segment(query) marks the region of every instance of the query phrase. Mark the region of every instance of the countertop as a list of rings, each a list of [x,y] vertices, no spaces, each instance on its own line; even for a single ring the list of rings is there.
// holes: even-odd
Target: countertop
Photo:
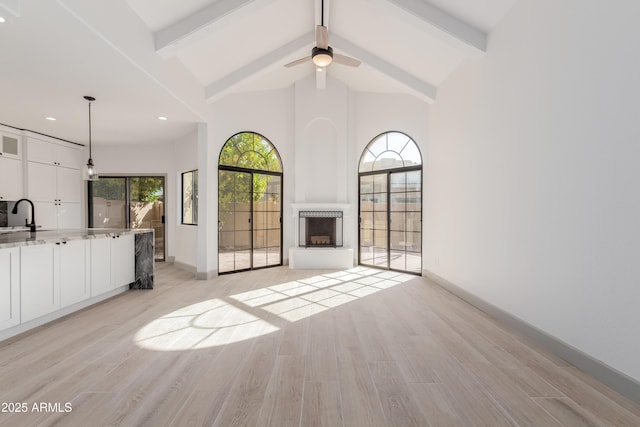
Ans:
[[[0,228],[0,249],[30,245],[48,244],[76,240],[109,237],[120,235],[136,234],[153,232],[153,229],[129,229],[107,228],[75,229],[45,230],[38,229],[33,234],[27,229],[23,229],[15,227],[8,227],[4,228]]]

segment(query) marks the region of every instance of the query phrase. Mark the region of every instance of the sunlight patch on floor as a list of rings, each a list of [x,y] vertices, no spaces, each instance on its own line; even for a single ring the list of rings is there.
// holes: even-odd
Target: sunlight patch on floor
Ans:
[[[289,322],[295,322],[392,287],[412,279],[416,276],[402,273],[378,270],[366,267],[357,267],[350,269],[278,284],[225,297],[200,302],[181,308],[151,322],[139,330],[135,336],[135,343],[144,348],[161,351],[193,350],[239,342],[277,331],[280,328],[267,320],[275,318]]]

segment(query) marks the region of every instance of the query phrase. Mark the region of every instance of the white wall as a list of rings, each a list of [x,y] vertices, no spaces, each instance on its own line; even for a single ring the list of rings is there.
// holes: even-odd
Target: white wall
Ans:
[[[175,255],[174,245],[176,228],[175,223],[176,213],[176,187],[175,170],[172,144],[164,145],[99,145],[92,148],[93,159],[99,174],[110,175],[151,175],[166,176],[165,187],[165,214],[166,236],[165,248],[167,258]]]
[[[640,342],[637,331],[640,324],[640,261],[640,200],[637,189],[640,178],[640,123],[637,104],[640,94],[639,26],[640,2],[520,0],[491,35],[487,55],[477,62],[465,62],[438,90],[438,100],[431,109],[426,173],[428,270],[640,381]]]
[[[175,169],[174,175],[176,181],[174,202],[176,213],[173,222],[176,228],[175,233],[175,241],[173,245],[174,250],[175,262],[196,271],[197,259],[197,239],[198,227],[191,225],[181,225],[181,218],[182,200],[181,173],[198,169],[197,146],[197,133],[193,132],[174,142],[172,153]]]

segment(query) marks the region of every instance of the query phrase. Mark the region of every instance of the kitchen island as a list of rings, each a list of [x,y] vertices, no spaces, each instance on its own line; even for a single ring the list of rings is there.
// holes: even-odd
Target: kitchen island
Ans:
[[[27,230],[5,229],[0,231],[0,341],[131,289],[153,289],[153,229],[97,229],[37,230],[33,233]]]

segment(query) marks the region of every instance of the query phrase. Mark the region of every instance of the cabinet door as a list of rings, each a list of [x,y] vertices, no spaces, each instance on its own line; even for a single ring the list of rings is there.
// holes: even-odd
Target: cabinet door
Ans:
[[[83,150],[76,148],[58,145],[56,152],[56,160],[59,166],[80,170],[83,165]]]
[[[20,159],[22,155],[21,150],[21,139],[20,135],[9,134],[5,134],[0,132],[0,155],[6,158]]]
[[[135,248],[134,235],[122,235],[112,240],[112,269],[114,277],[114,288],[130,284],[135,281]]]
[[[80,203],[58,203],[57,208],[57,227],[60,229],[75,229],[82,228],[82,209]]]
[[[40,201],[53,202],[57,199],[56,178],[56,166],[33,162],[28,162],[27,168],[28,186],[28,197],[33,201]]]
[[[37,227],[40,228],[49,230],[58,228],[58,207],[56,203],[50,202],[38,202],[34,202],[35,218]]]
[[[111,238],[99,238],[90,240],[91,252],[91,296],[94,297],[109,291],[113,289],[111,274]]]
[[[82,202],[83,196],[83,184],[82,175],[80,170],[63,167],[57,167],[56,170],[57,178],[56,176],[57,195],[55,198],[63,202]]]
[[[29,137],[27,140],[27,160],[31,162],[35,162],[47,164],[52,166],[56,164],[55,153],[56,145],[52,143],[38,140]]]
[[[61,307],[65,307],[82,301],[90,297],[90,285],[89,266],[88,261],[90,256],[88,240],[76,240],[63,243],[59,246],[60,256],[60,295]]]
[[[51,244],[42,244],[44,245],[24,246],[20,248],[21,301],[21,319],[23,323],[37,318],[52,312],[60,308],[60,295],[58,270],[59,260],[59,253],[57,245]]]
[[[0,200],[19,200],[22,196],[22,162],[19,160],[8,158],[4,156],[0,156]]]
[[[16,325],[20,324],[20,288],[19,277],[20,261],[19,257],[20,253],[18,248],[10,248],[6,249],[0,249],[0,331]]]

